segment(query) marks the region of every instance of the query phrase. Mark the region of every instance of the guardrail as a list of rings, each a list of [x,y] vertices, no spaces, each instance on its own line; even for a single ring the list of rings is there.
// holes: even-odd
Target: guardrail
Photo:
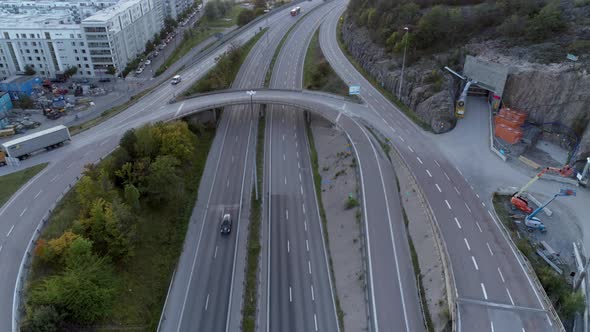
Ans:
[[[544,304],[549,319],[555,322],[559,331],[565,332],[565,328],[558,315],[551,301],[547,295],[538,278],[534,269],[527,258],[520,251],[512,239],[511,235],[497,214],[493,203],[493,199],[490,199],[491,210],[493,215],[492,218],[511,247],[517,258],[517,259],[525,271],[533,285],[536,289],[536,293],[541,295],[542,301]]]
[[[489,116],[489,134],[490,150],[494,153],[501,159],[504,161],[507,161],[507,157],[495,148],[493,134],[494,136],[493,119],[493,115],[491,105],[486,101],[487,106],[488,104]]]

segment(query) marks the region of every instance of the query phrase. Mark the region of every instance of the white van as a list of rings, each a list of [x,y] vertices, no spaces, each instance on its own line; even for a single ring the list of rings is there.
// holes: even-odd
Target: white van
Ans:
[[[181,82],[181,77],[180,75],[176,75],[172,78],[171,83],[171,84],[175,85]]]

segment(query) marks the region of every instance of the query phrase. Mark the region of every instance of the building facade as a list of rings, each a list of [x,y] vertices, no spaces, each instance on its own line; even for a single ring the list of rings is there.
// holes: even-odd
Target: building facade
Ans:
[[[169,16],[176,20],[178,19],[178,16],[195,3],[195,0],[161,0],[164,1],[165,12],[165,16]]]
[[[29,67],[41,77],[56,77],[58,73],[73,67],[78,68],[75,77],[94,77],[102,75],[112,65],[120,72],[128,63],[144,50],[146,42],[159,32],[163,25],[163,13],[162,0],[106,0],[81,2],[77,1],[0,1],[0,79],[22,73]]]

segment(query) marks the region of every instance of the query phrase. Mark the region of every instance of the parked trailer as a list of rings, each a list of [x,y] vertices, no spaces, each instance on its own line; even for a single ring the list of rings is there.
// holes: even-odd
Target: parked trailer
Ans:
[[[20,160],[28,158],[31,154],[42,149],[50,150],[60,146],[65,142],[71,140],[71,136],[67,127],[62,125],[58,126],[41,131],[3,143],[1,146],[7,157],[16,158],[20,159]]]

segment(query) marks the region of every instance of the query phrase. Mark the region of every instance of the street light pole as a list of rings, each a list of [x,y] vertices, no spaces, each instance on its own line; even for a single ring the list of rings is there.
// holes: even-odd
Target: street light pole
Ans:
[[[409,31],[409,29],[408,27],[404,27],[404,29],[406,32],[404,36],[405,39],[404,52],[402,64],[402,68],[401,73],[400,82],[398,90],[398,98],[401,102],[401,96],[403,81],[404,76],[405,62],[407,46],[407,41],[408,37],[407,35]]]
[[[253,163],[253,175],[254,179],[255,195],[256,200],[258,200],[258,193],[257,176],[256,153],[254,154]],[[254,115],[253,104],[253,97],[256,93],[256,91],[252,90],[250,90],[246,92],[250,97],[250,106],[252,115]]]

